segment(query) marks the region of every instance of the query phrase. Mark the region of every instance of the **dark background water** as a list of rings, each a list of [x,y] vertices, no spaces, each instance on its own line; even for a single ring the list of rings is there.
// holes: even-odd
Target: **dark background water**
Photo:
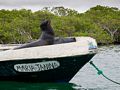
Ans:
[[[75,90],[74,87],[77,86],[71,83],[29,83],[15,82],[7,82],[3,81],[5,82],[0,82],[0,90]]]
[[[98,76],[96,71],[88,62],[74,77],[69,83],[32,83],[14,82],[10,82],[0,81],[0,90],[120,90],[120,85],[115,84],[105,79],[105,78],[100,75],[101,76]],[[104,74],[108,76],[110,78],[116,81],[120,82],[120,45],[116,45],[118,46],[114,46],[100,47],[98,53],[92,60],[99,68],[103,70]]]

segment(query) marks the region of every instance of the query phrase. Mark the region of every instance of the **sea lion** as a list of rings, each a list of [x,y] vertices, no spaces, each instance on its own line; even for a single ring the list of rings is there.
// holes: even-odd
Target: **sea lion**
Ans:
[[[50,20],[47,20],[43,21],[40,25],[40,26],[42,33],[39,39],[30,43],[26,44],[23,45],[15,48],[13,49],[18,49],[31,47],[40,46],[46,45],[50,45],[54,43],[54,35],[55,35],[50,23],[51,23]]]

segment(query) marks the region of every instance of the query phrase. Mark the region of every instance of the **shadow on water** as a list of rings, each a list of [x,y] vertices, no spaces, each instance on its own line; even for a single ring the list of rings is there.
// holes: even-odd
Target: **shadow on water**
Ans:
[[[77,86],[78,87],[76,84],[70,83],[30,83],[16,82],[4,81],[0,81],[0,90],[85,90],[87,89],[74,88]],[[82,86],[78,86],[80,87]]]

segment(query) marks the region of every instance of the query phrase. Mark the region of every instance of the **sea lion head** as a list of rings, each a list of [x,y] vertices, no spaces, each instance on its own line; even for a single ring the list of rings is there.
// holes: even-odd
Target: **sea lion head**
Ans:
[[[50,29],[50,25],[51,21],[50,20],[46,20],[44,21],[40,24],[40,27],[43,32],[44,31],[48,29],[49,27]]]
[[[43,21],[40,25],[41,31],[49,34],[54,36],[54,31],[52,27],[51,26],[51,21],[50,20],[47,20]]]

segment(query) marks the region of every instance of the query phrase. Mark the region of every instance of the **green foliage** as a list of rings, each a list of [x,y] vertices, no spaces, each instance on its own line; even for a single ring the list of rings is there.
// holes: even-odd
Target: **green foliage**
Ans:
[[[46,7],[41,10],[34,12],[33,12],[30,10],[23,9],[19,10],[13,10],[11,11],[2,9],[1,11],[0,9],[0,43],[23,43],[28,42],[35,39],[39,38],[39,37],[41,33],[40,27],[39,27],[41,22],[46,19],[50,19],[52,23],[52,26],[55,32],[56,36],[64,36],[68,37],[77,36],[88,36],[92,37],[96,39],[98,43],[107,44],[111,43],[118,42],[120,43],[120,11],[118,8],[112,7],[107,7],[98,5],[98,6],[91,8],[86,12],[81,14],[74,10],[62,7],[57,7],[49,8],[51,7]]]

